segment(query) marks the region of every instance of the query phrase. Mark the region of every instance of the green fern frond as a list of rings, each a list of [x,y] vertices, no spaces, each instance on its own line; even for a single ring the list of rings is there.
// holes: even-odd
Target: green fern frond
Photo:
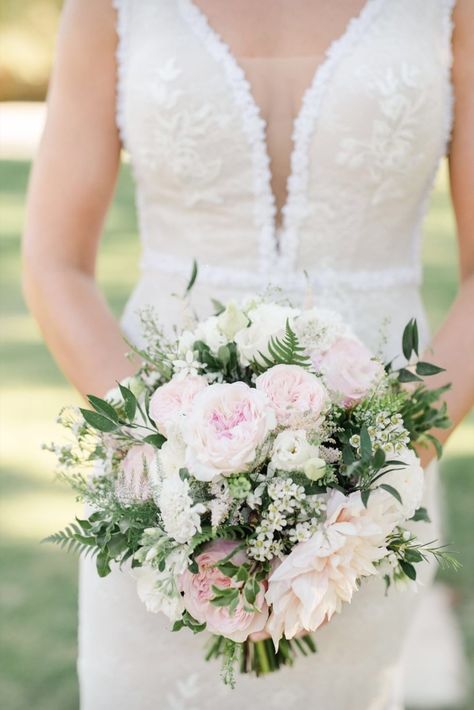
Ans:
[[[85,532],[79,524],[73,523],[62,530],[45,538],[42,542],[56,544],[68,552],[87,555],[92,554],[96,554],[98,550],[95,537],[88,537]]]
[[[288,319],[286,323],[284,336],[280,338],[272,336],[268,345],[268,356],[259,351],[260,360],[254,359],[251,363],[252,369],[259,375],[269,368],[280,364],[295,365],[305,368],[310,367],[310,360],[305,351],[304,347],[301,346],[295,333],[292,329]]]

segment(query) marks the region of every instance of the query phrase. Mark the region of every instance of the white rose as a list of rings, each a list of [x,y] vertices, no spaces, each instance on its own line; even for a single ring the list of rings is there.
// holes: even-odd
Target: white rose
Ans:
[[[219,320],[217,316],[213,316],[209,318],[199,323],[199,324],[194,332],[195,340],[200,340],[207,344],[212,352],[217,353],[217,352],[221,346],[227,344],[227,339],[223,333],[219,325]]]
[[[298,310],[293,308],[270,303],[264,303],[247,312],[251,323],[249,326],[239,331],[235,337],[239,352],[240,362],[245,366],[255,359],[259,361],[259,352],[268,355],[268,344],[271,337],[281,337],[284,333],[287,320],[291,320],[300,313]]]
[[[319,452],[318,447],[308,443],[305,430],[285,430],[278,435],[275,440],[273,445],[270,466],[270,470],[292,471],[304,469],[304,465],[309,459],[317,457]]]
[[[326,466],[326,462],[321,458],[316,456],[307,460],[303,467],[303,470],[308,479],[315,482],[321,479],[324,475]]]
[[[217,318],[219,327],[222,333],[225,335],[229,342],[233,341],[237,333],[248,325],[248,319],[241,309],[237,305],[235,302],[230,302],[222,313]]]

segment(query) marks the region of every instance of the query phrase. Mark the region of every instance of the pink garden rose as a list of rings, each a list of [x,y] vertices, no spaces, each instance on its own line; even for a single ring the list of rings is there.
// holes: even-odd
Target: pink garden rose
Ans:
[[[214,634],[218,634],[237,642],[244,642],[251,633],[262,631],[267,621],[268,615],[268,608],[265,602],[265,591],[263,585],[257,595],[255,606],[260,611],[245,611],[246,605],[242,596],[234,612],[230,613],[227,607],[220,607],[213,605],[210,600],[215,596],[212,587],[227,588],[238,588],[242,586],[242,582],[236,582],[222,573],[215,565],[232,551],[239,543],[226,540],[217,540],[210,543],[196,559],[199,569],[198,573],[194,574],[186,569],[181,578],[181,587],[184,605],[188,612],[200,623],[206,623],[206,630]],[[230,559],[234,564],[241,565],[249,560],[243,551],[239,551]]]
[[[125,504],[140,501],[146,501],[152,497],[150,477],[155,474],[157,466],[157,456],[156,449],[148,443],[133,445],[129,450],[121,463],[120,472],[116,486],[116,492],[119,499]]]
[[[386,502],[383,496],[371,495],[366,509],[358,492],[346,496],[335,489],[329,494],[327,504],[327,520],[308,541],[298,543],[269,578],[266,602],[273,607],[267,626],[276,647],[281,637],[292,638],[301,631],[314,631],[341,610],[343,602],[350,602],[353,594],[358,588],[358,579],[378,573],[374,563],[386,556],[385,539],[396,523],[395,518],[385,519]]]
[[[202,481],[210,481],[217,476],[248,471],[255,462],[259,449],[265,442],[269,434],[276,426],[276,418],[272,407],[265,394],[252,388],[241,382],[210,385],[195,397],[192,409],[183,423],[182,431],[186,449],[186,464],[192,476]]]
[[[202,390],[208,386],[206,379],[201,376],[195,375],[180,379],[176,378],[165,384],[157,388],[150,399],[150,415],[155,422],[160,432],[165,436],[169,436],[170,430],[170,424],[176,424],[179,417],[188,413],[191,408],[194,397]]]
[[[283,426],[297,426],[303,415],[310,415],[312,420],[320,417],[328,398],[324,387],[316,376],[299,366],[281,364],[270,368],[256,379],[256,388],[267,395],[275,411],[278,423]]]
[[[383,375],[384,371],[383,367],[361,341],[352,337],[341,337],[336,340],[322,356],[318,353],[312,356],[313,366],[322,373],[324,381],[329,390],[342,396],[344,406],[351,406],[363,399],[370,390]]]

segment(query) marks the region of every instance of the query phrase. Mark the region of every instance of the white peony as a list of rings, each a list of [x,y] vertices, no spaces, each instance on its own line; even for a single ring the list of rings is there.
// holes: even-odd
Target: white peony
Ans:
[[[300,311],[296,309],[271,303],[263,303],[248,312],[248,316],[250,320],[250,325],[242,329],[235,335],[235,339],[238,349],[241,363],[245,366],[255,359],[260,360],[259,353],[268,354],[268,344],[271,337],[280,337],[284,335],[287,319],[291,322],[294,317],[298,315]]]
[[[270,470],[290,471],[303,470],[306,463],[311,459],[318,457],[319,448],[309,443],[306,434],[305,430],[286,430],[277,435],[272,448],[271,460],[269,466]]]

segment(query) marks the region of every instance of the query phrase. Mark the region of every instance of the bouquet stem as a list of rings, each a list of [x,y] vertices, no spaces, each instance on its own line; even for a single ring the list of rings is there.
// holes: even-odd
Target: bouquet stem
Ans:
[[[253,674],[258,677],[278,670],[282,666],[292,666],[298,654],[306,656],[312,653],[316,653],[317,649],[312,636],[308,634],[302,637],[289,640],[282,638],[277,651],[271,639],[267,639],[254,642],[249,640],[242,643],[237,643],[220,636],[213,636],[210,641],[209,649],[205,659],[219,658],[222,662],[222,671],[224,682],[234,687],[235,682],[234,665],[238,662],[240,673]]]

